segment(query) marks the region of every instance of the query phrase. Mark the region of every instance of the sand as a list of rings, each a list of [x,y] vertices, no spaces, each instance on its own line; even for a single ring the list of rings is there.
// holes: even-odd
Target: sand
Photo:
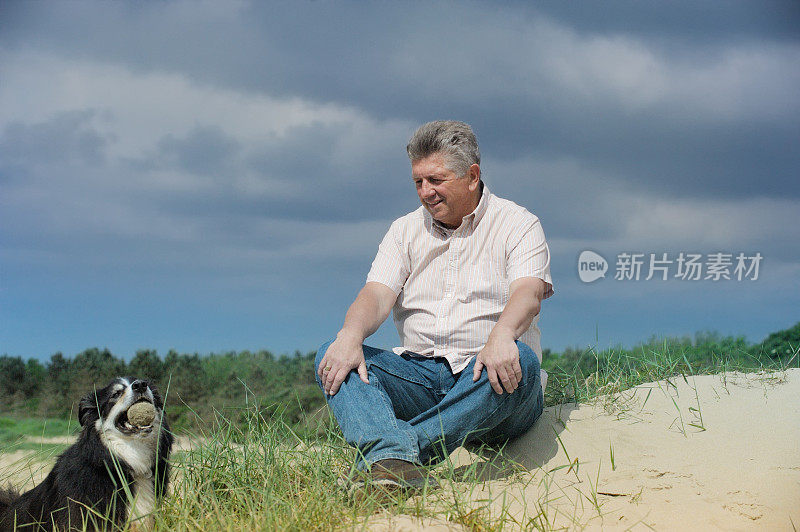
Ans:
[[[42,480],[50,470],[55,457],[55,453],[41,452],[36,452],[32,450],[15,450],[17,451],[0,453],[0,487],[5,488],[12,487],[20,489],[29,489]]]
[[[650,526],[660,530],[745,529],[792,529],[792,521],[800,527],[800,369],[769,376],[732,374],[682,378],[639,386],[613,401],[551,410],[543,423],[510,447],[509,454],[530,468],[540,464],[545,472],[569,462],[565,453],[582,464],[578,475],[559,470],[549,492],[562,498],[551,505],[569,516],[566,506],[579,507],[580,521],[607,529]],[[533,451],[542,440],[558,451],[550,457]],[[558,433],[564,448],[553,440],[553,428],[558,429],[560,418],[567,425]],[[528,501],[540,490],[535,488],[524,490]],[[600,512],[589,501],[597,493]],[[610,464],[613,447],[615,468]]]
[[[545,528],[624,530],[792,530],[800,527],[800,368],[772,374],[726,374],[714,376],[681,377],[641,386],[587,405],[570,405],[548,408],[530,432],[508,446],[503,454],[519,463],[518,469],[459,448],[452,457],[462,471],[471,466],[484,468],[482,481],[475,490],[460,482],[449,483],[438,497],[460,497],[466,502],[460,522],[469,511],[490,512],[493,517],[505,513],[510,528],[529,529],[534,523]],[[458,516],[447,516],[448,521],[423,522],[410,516],[375,515],[370,528],[386,530],[419,530],[433,523],[436,529],[460,529]]]

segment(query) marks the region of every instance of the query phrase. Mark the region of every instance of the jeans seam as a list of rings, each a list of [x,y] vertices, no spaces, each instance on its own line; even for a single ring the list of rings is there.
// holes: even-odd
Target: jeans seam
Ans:
[[[371,381],[370,385],[376,387],[380,393],[381,398],[385,405],[387,405],[389,409],[392,413],[392,420],[395,429],[399,430],[399,426],[397,423],[397,419],[394,415],[394,408],[390,401],[387,399],[385,390],[375,384],[374,385]],[[373,373],[369,377],[373,378],[375,383],[381,382],[377,375]]]
[[[404,381],[408,382],[422,386],[427,387],[427,383],[423,380],[410,378],[405,375],[400,375],[399,372],[392,371],[391,369],[386,368],[381,365],[371,361],[368,361],[366,364],[368,368],[375,366],[384,372]]]
[[[397,420],[397,418],[394,414],[394,407],[386,396],[386,391],[381,388],[376,386],[380,394],[382,400],[392,414],[392,422],[396,431],[404,435],[405,439],[407,440],[408,448],[413,449],[415,445],[411,438],[405,430],[401,430]],[[374,372],[371,376],[375,379],[375,382],[380,382],[380,380]]]
[[[507,402],[511,395],[512,394],[504,393],[502,398],[501,399],[502,402],[487,416],[487,419],[491,419],[498,410]],[[489,432],[492,430],[490,429],[489,429],[484,432]],[[536,400],[538,401],[538,396]],[[466,441],[466,436],[465,439]]]

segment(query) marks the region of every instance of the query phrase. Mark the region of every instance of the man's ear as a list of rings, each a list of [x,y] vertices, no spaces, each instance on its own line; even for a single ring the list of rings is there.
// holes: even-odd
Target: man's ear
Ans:
[[[469,187],[471,191],[476,190],[479,185],[480,181],[481,173],[479,164],[472,164],[467,172],[469,180]]]
[[[81,399],[79,402],[78,418],[81,426],[85,426],[90,421],[99,417],[98,410],[98,406],[96,392],[92,391]]]

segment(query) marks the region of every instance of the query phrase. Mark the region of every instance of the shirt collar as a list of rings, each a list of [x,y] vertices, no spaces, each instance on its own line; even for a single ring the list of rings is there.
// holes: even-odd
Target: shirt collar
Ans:
[[[472,216],[472,228],[474,229],[478,224],[488,209],[488,205],[490,200],[491,194],[489,190],[481,180],[482,194],[476,209],[468,216]]]
[[[474,230],[488,209],[488,205],[490,200],[491,194],[487,186],[481,180],[482,193],[478,204],[474,210],[462,219],[462,227],[465,221],[469,223],[470,229]],[[445,237],[449,237],[456,229],[447,228],[439,222],[433,218],[427,210],[423,208],[423,212],[427,223],[431,228],[434,228]]]

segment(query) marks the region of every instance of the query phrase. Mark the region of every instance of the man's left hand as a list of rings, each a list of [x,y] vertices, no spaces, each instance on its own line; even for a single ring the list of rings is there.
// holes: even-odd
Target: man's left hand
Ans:
[[[480,377],[483,368],[486,368],[488,378],[493,389],[497,394],[502,394],[504,389],[509,395],[517,388],[522,377],[522,372],[519,357],[519,351],[512,335],[494,334],[498,331],[493,331],[481,352],[477,355],[473,375],[473,381],[476,382]]]

